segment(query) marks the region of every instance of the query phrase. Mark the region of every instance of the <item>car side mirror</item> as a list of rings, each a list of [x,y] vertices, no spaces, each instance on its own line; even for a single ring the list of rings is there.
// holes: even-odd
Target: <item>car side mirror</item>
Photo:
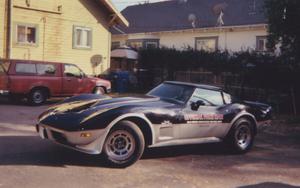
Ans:
[[[191,104],[191,108],[193,111],[197,111],[198,110],[200,106],[205,106],[205,105],[204,101],[200,100],[199,100],[195,102],[192,102]]]

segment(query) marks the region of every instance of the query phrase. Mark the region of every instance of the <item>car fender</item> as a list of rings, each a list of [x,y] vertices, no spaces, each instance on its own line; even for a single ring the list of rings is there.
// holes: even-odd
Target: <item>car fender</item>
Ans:
[[[105,140],[109,133],[112,128],[119,122],[125,119],[130,118],[140,118],[147,122],[147,123],[151,130],[152,134],[152,144],[154,144],[155,138],[155,133],[153,125],[144,114],[134,113],[130,113],[122,115],[115,119],[105,128],[105,132],[101,140],[100,141],[100,147],[99,149],[102,153],[102,150]]]
[[[227,133],[226,136],[232,128],[235,122],[239,119],[243,117],[250,118],[252,118],[250,119],[254,122],[255,128],[256,131],[257,127],[257,121],[254,115],[251,114],[245,111],[243,111],[239,113],[234,117],[236,118],[233,118],[231,122],[228,131],[227,129]]]

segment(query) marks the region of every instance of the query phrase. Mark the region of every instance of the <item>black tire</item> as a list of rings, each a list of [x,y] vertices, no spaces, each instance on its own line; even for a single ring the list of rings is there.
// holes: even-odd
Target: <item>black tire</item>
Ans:
[[[130,121],[121,121],[110,131],[106,138],[103,148],[103,153],[105,158],[110,165],[114,167],[120,168],[124,168],[129,166],[133,164],[138,160],[139,160],[143,153],[145,147],[145,143],[143,134],[139,127],[134,123]]]
[[[95,87],[95,89],[93,91],[94,94],[104,95],[106,93],[104,88],[102,87]]]
[[[48,95],[46,90],[45,92],[45,89],[35,89],[31,91],[28,98],[29,103],[34,106],[38,106],[44,104],[47,99]]]
[[[252,147],[254,142],[255,134],[254,130],[254,126],[252,122],[245,118],[240,118],[242,119],[239,119],[235,122],[226,139],[226,141],[230,148],[233,153],[238,154],[243,154],[249,151]]]

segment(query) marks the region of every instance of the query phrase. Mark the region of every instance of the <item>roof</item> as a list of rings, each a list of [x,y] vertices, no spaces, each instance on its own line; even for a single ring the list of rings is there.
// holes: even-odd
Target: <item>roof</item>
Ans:
[[[172,81],[165,81],[164,83],[172,84],[181,85],[189,86],[194,87],[205,89],[212,90],[221,91],[222,89],[222,88],[214,86],[202,84],[198,84],[186,82]]]
[[[219,14],[214,10],[221,6],[224,14],[223,19],[224,23],[223,27],[230,26],[255,25],[258,24],[266,24],[267,20],[264,13],[263,8],[265,0],[171,0],[160,2],[136,5],[128,7],[121,12],[131,25],[127,28],[123,27],[117,27],[126,34],[135,33],[157,32],[203,28],[216,27]],[[114,30],[112,34],[121,34],[121,31]],[[195,27],[192,26],[192,21],[195,17]]]
[[[111,12],[113,17],[112,19],[115,19],[117,22],[118,23],[123,25],[123,27],[127,27],[129,26],[129,22],[127,20],[114,6],[110,0],[97,0],[101,3]]]

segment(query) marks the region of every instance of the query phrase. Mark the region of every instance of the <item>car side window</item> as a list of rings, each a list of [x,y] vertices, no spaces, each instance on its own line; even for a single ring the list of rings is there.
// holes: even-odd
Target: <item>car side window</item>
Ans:
[[[232,98],[230,94],[223,92],[224,100],[225,104],[231,104],[232,102]]]
[[[196,88],[192,96],[189,101],[190,105],[192,102],[196,102],[200,100],[204,102],[205,106],[219,106],[224,105],[223,98],[221,92],[217,91],[210,90],[198,88]]]
[[[23,63],[16,63],[16,69],[15,67],[16,73],[32,74],[36,74],[37,73],[36,70],[36,66],[35,64]]]
[[[38,64],[36,65],[37,67],[37,73],[40,75],[55,75],[56,71],[56,69],[55,65],[51,64]]]
[[[71,65],[64,65],[64,74],[69,77],[80,77],[81,75],[81,71],[77,66]]]

